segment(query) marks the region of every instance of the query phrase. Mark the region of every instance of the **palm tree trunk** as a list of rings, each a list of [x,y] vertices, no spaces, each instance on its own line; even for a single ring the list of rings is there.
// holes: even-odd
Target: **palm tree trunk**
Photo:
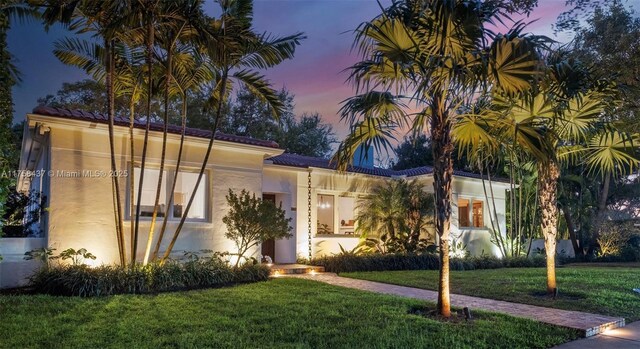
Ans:
[[[139,233],[139,222],[141,210],[142,188],[144,181],[144,175],[150,127],[151,119],[151,107],[153,87],[152,80],[153,76],[152,71],[153,47],[154,43],[154,32],[153,19],[152,15],[149,15],[147,26],[146,51],[147,79],[147,98],[146,107],[147,117],[144,136],[142,154],[140,169],[140,177],[138,183],[138,190],[136,202],[136,208],[135,225],[132,250],[132,264],[135,264],[136,260],[137,249]]]
[[[553,160],[546,163],[540,162],[538,166],[539,182],[539,194],[541,213],[541,226],[544,239],[546,254],[547,276],[547,292],[551,294],[557,287],[556,281],[555,264],[557,229],[558,214],[557,203],[557,183],[559,176],[559,169],[557,163]]]
[[[108,116],[109,122],[108,127],[108,131],[110,151],[110,161],[113,199],[114,205],[115,225],[118,242],[119,257],[121,266],[126,264],[124,248],[124,237],[122,213],[119,179],[116,175],[117,168],[116,167],[114,129],[115,107],[114,75],[113,43],[111,40],[105,40],[105,54],[107,61],[105,65],[107,69],[106,78],[108,101]]]
[[[135,198],[133,189],[135,184],[134,172],[135,158],[135,150],[134,146],[135,142],[134,137],[135,115],[135,97],[136,93],[135,86],[131,96],[129,107],[130,116],[129,125],[130,151],[129,171],[128,175],[130,191],[129,189],[129,211],[131,216],[133,216]],[[133,249],[134,241],[134,225],[132,220],[130,218],[130,246],[131,260],[134,261],[135,250]]]
[[[159,204],[162,188],[163,190],[162,183],[164,173],[164,169],[166,157],[166,152],[169,116],[169,99],[172,75],[171,76],[172,62],[172,49],[170,46],[167,52],[167,64],[164,99],[163,133],[161,156],[158,180],[155,199],[154,203],[154,207],[150,224],[148,237],[143,262],[144,266],[148,263],[155,231],[155,225],[158,213]],[[167,211],[170,205],[167,202]]]
[[[156,260],[158,256],[161,245],[166,229],[168,221],[168,217],[170,213],[170,208],[172,204],[174,199],[174,195],[183,152],[183,148],[186,130],[187,104],[187,98],[185,93],[183,96],[181,115],[182,122],[181,127],[181,135],[178,154],[175,170],[172,183],[172,187],[170,192],[170,196],[167,203],[167,208],[166,208],[162,226],[159,233],[157,242],[152,255],[151,259]]]
[[[216,132],[222,116],[222,110],[224,98],[226,91],[228,76],[228,71],[225,70],[222,74],[220,84],[221,84],[219,98],[216,113],[214,124],[212,128],[209,142],[197,180],[188,202],[185,208],[180,221],[166,250],[161,261],[162,264],[168,259],[172,250],[185,222],[194,199],[198,188],[206,169],[213,146]]]
[[[445,108],[445,100],[441,91],[433,96],[431,124],[432,150],[434,165],[433,173],[434,179],[434,191],[436,211],[435,229],[440,241],[440,265],[437,310],[441,316],[449,317],[451,313],[449,282],[449,241],[451,218],[452,179],[453,175],[452,157],[453,147],[451,136],[451,120]]]

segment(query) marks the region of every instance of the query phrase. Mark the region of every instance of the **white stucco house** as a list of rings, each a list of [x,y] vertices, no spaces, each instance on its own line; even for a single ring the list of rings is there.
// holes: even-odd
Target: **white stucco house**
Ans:
[[[432,170],[429,166],[400,171],[378,168],[364,161],[353,167],[346,173],[338,173],[327,160],[285,153],[273,142],[218,133],[205,178],[198,189],[188,220],[174,249],[176,253],[206,249],[217,251],[235,251],[233,243],[224,237],[225,226],[221,221],[227,210],[225,196],[229,188],[236,190],[246,189],[281,204],[292,219],[293,234],[291,238],[266,243],[254,253],[270,255],[276,263],[294,263],[297,257],[320,256],[339,252],[339,244],[346,248],[352,248],[360,241],[354,230],[357,199],[366,195],[371,187],[386,180],[397,178],[415,179],[423,183],[426,191],[432,191]],[[91,113],[46,107],[39,107],[27,116],[20,163],[19,191],[39,190],[46,199],[47,210],[40,220],[43,235],[40,245],[53,247],[60,251],[69,247],[85,248],[97,256],[97,263],[112,263],[117,261],[118,253],[115,235],[111,178],[97,174],[110,172],[110,156],[106,116]],[[489,241],[487,204],[480,179],[474,174],[455,171],[453,185],[453,213],[452,230],[474,254],[498,254],[497,248]],[[178,222],[184,202],[194,188],[195,178],[205,152],[210,132],[189,128],[172,209],[168,231],[172,232]],[[153,208],[162,140],[161,125],[154,124],[150,133],[145,183],[143,187],[142,216],[146,216]],[[139,168],[128,169],[129,150],[128,119],[116,118],[115,143],[118,169],[139,174]],[[166,181],[171,180],[177,155],[180,129],[172,126],[168,138]],[[504,229],[506,183],[494,182],[493,187],[500,226]],[[136,153],[142,150],[144,124],[136,124],[135,135]],[[128,198],[131,190],[124,175],[121,179],[121,198]],[[146,241],[149,218],[141,217],[141,241]],[[160,204],[165,206],[171,185],[165,182]],[[131,214],[125,211],[125,232],[129,231]],[[140,162],[140,153],[135,155],[135,161]]]

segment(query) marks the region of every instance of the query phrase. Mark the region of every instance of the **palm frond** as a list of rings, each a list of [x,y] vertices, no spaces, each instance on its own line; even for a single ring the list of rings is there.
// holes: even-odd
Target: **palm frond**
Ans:
[[[104,62],[104,48],[100,45],[90,41],[77,38],[65,38],[54,42],[54,55],[64,64],[75,66],[80,68],[93,77],[98,81],[103,81],[105,73]]]
[[[639,136],[635,136],[614,130],[608,130],[595,136],[590,140],[586,149],[584,149],[585,155],[585,162],[590,172],[602,174],[619,174],[632,173],[634,169],[638,167],[640,161],[636,153],[636,149]]]
[[[252,71],[246,70],[241,70],[233,74],[233,77],[239,80],[248,90],[262,101],[267,104],[274,118],[279,119],[285,110],[285,106],[282,100],[281,100],[277,91],[270,87],[270,83],[264,76]]]
[[[299,46],[302,40],[306,38],[302,33],[298,33],[283,37],[277,37],[273,38],[269,35],[265,33],[256,40],[251,40],[247,46],[244,54],[237,65],[240,67],[248,67],[260,69],[265,69],[279,64],[285,60],[293,58],[297,46]]]

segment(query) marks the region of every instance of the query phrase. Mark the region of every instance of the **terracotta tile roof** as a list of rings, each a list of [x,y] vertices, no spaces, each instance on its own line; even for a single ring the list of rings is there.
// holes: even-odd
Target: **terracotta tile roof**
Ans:
[[[104,114],[87,112],[79,110],[74,110],[44,106],[38,106],[33,111],[34,114],[92,122],[108,124],[108,117]],[[271,148],[280,148],[276,142],[251,138],[250,137],[238,136],[217,132],[215,138],[217,140]],[[189,136],[208,139],[211,135],[211,131],[192,128],[187,128],[185,134]],[[121,116],[116,116],[114,122],[117,126],[129,127],[129,119]],[[181,127],[177,125],[169,125],[168,129],[169,133],[177,134],[181,134]],[[160,123],[151,123],[150,128],[153,131],[158,131],[162,132],[164,126]],[[145,122],[141,120],[136,120],[135,127],[145,129]]]
[[[336,169],[336,164],[327,159],[299,155],[297,154],[286,153],[267,159],[276,165],[292,167],[307,168],[311,167],[329,169]],[[380,168],[376,167],[370,168],[354,166],[350,166],[346,172],[359,173],[376,176],[387,177],[399,177],[404,176],[409,177],[413,177],[432,174],[434,169],[430,166],[426,166],[403,170],[396,170]],[[480,179],[480,174],[454,170],[454,176]],[[509,181],[501,178],[499,179],[493,179],[494,181],[507,182]]]

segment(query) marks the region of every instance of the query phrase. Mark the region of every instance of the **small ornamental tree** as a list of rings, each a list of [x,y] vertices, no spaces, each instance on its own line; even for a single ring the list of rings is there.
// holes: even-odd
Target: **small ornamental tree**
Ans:
[[[230,189],[226,198],[230,208],[229,213],[222,219],[227,227],[226,237],[235,242],[238,249],[236,265],[237,266],[246,253],[252,248],[257,246],[263,242],[270,239],[279,239],[291,237],[290,218],[285,218],[285,211],[280,207],[271,202],[263,200],[243,189],[239,195],[235,193]]]

